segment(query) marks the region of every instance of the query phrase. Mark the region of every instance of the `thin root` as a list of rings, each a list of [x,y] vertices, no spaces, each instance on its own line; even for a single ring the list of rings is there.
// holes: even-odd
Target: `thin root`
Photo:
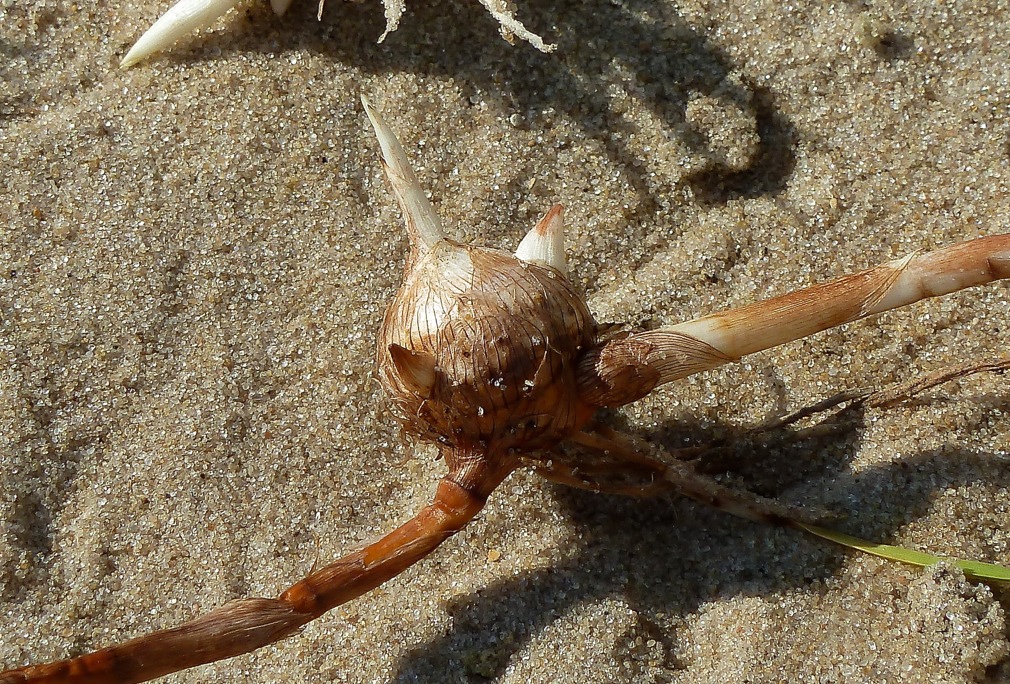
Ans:
[[[1001,374],[1010,369],[1010,355],[994,361],[979,362],[975,361],[966,362],[878,390],[862,389],[846,390],[824,400],[767,422],[751,430],[751,434],[761,434],[794,424],[804,419],[833,409],[843,404],[849,404],[834,416],[836,417],[861,407],[878,408],[889,408],[950,381],[981,373],[994,373]],[[806,432],[803,436],[812,436]]]
[[[814,520],[822,522],[830,515],[785,505],[749,492],[734,490],[719,483],[711,477],[697,472],[690,464],[674,459],[668,462],[648,455],[655,447],[634,437],[598,425],[572,436],[567,444],[579,448],[576,453],[554,451],[551,461],[528,461],[536,472],[551,481],[596,492],[645,497],[675,492],[730,514],[757,522],[782,526],[799,527],[798,523],[814,524]]]

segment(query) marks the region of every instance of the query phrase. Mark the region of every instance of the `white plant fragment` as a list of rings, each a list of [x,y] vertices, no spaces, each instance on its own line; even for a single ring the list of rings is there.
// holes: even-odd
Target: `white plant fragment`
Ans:
[[[239,4],[242,0],[179,0],[147,30],[128,52],[121,62],[121,68],[127,68],[154,54],[166,50],[181,38],[206,27],[229,10]],[[502,36],[511,43],[515,35],[543,52],[553,52],[557,45],[545,43],[541,37],[527,29],[516,17],[510,3],[506,0],[480,0],[482,4],[499,23]],[[382,43],[387,36],[398,28],[401,19],[406,10],[405,0],[383,0],[386,28],[376,41]],[[293,0],[269,0],[276,15],[284,15]],[[318,14],[321,19],[324,0],[320,0]]]
[[[564,249],[564,239],[565,233],[563,213],[564,207],[559,204],[551,208],[545,215],[521,241],[515,253],[516,257],[527,262],[550,266],[563,274],[567,275],[567,266]]]
[[[445,238],[440,219],[428,200],[410,165],[409,161],[401,145],[395,135],[378,115],[367,99],[362,95],[361,100],[365,111],[373,127],[382,152],[384,169],[403,213],[412,245],[422,250],[429,249]]]
[[[167,11],[133,46],[120,63],[120,68],[127,68],[153,54],[165,50],[182,37],[207,26],[238,4],[242,0],[180,0]]]

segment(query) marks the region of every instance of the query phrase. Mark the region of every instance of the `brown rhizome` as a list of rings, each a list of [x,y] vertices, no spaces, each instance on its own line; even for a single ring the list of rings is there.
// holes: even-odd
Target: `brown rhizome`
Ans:
[[[645,396],[659,385],[846,322],[970,286],[1010,277],[1010,235],[980,238],[929,253],[911,255],[829,283],[674,326],[637,330],[597,323],[566,277],[561,207],[552,208],[520,244],[515,254],[464,245],[446,237],[392,132],[366,103],[386,164],[387,173],[405,217],[411,245],[403,285],[388,309],[378,338],[378,374],[406,431],[423,440],[437,443],[449,471],[438,486],[434,503],[386,537],[316,570],[275,599],[239,599],[185,624],[78,658],[4,673],[0,681],[139,681],[252,650],[289,635],[323,613],[375,587],[422,558],[474,518],[497,486],[518,467],[529,467],[550,480],[599,491],[638,495],[677,491],[744,518],[789,525],[804,513],[728,489],[675,460],[653,458],[647,447],[595,421],[599,409],[623,406]],[[947,369],[922,383],[862,398],[870,403],[884,404],[973,371],[1006,369],[1006,360]]]

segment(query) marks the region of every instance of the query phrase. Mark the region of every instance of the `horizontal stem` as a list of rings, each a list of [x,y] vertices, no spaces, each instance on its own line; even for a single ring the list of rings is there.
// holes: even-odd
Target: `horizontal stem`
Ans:
[[[863,317],[999,279],[1010,278],[1010,235],[998,235],[972,240],[925,254],[915,254],[848,276],[759,302],[676,325],[612,340],[587,355],[580,368],[580,381],[588,400],[599,406],[618,406],[642,397],[656,386],[734,361],[746,355],[793,341]]]

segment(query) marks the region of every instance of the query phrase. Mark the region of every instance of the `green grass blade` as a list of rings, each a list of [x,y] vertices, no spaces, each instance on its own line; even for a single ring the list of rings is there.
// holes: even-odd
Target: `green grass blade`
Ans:
[[[871,542],[846,534],[804,523],[795,523],[801,528],[815,535],[847,547],[890,560],[925,567],[946,560],[962,570],[969,579],[988,582],[1010,582],[1010,569],[998,565],[968,560],[948,559],[901,547]]]

